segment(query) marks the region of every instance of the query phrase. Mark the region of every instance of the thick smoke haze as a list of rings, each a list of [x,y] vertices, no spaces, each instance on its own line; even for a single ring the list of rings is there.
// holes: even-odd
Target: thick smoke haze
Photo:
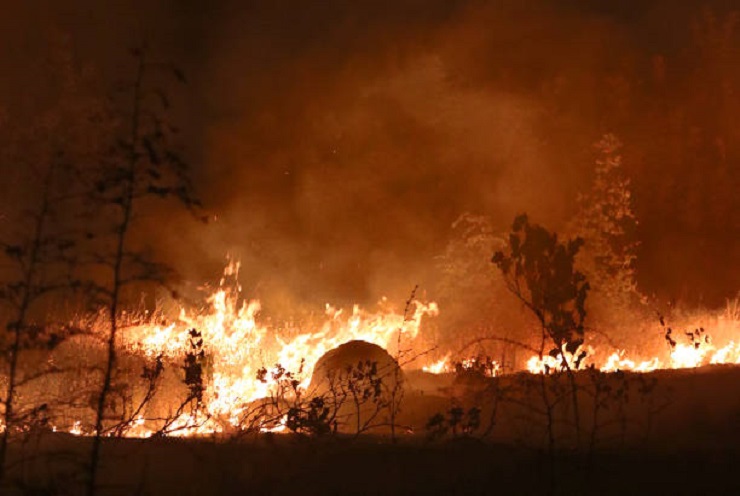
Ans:
[[[740,127],[732,119],[739,107],[738,30],[732,31],[729,2],[624,1],[620,2],[335,1],[325,2],[246,2],[231,0],[207,2],[74,1],[14,4],[3,22],[2,88],[6,112],[22,121],[43,99],[21,98],[43,86],[43,55],[50,30],[69,35],[76,62],[91,65],[105,82],[127,77],[126,48],[146,39],[160,57],[177,63],[188,73],[189,84],[173,96],[200,194],[216,220],[206,227],[165,211],[145,215],[154,246],[190,281],[203,281],[217,275],[227,252],[242,261],[245,290],[278,302],[371,302],[384,294],[401,302],[417,282],[430,291],[435,284],[434,259],[446,246],[454,220],[465,211],[488,216],[503,234],[520,211],[553,230],[564,230],[575,209],[577,193],[590,185],[594,159],[593,144],[606,132],[615,132],[624,143],[624,165],[632,180],[635,209],[640,222],[639,283],[644,292],[716,305],[739,289],[740,209],[737,202]],[[20,57],[21,47],[39,58]]]

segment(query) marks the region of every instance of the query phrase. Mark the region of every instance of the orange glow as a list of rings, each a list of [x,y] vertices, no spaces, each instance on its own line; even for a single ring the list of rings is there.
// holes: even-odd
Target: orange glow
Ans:
[[[450,354],[447,354],[445,357],[439,360],[428,365],[422,366],[422,371],[434,374],[439,374],[451,371],[450,370]]]
[[[181,359],[189,349],[189,329],[197,329],[202,335],[204,351],[208,357],[211,376],[207,382],[203,400],[209,418],[193,419],[185,417],[174,424],[172,429],[179,435],[219,432],[223,429],[217,420],[225,421],[233,427],[238,426],[250,402],[270,396],[276,385],[269,380],[263,382],[257,379],[257,371],[265,366],[270,372],[277,363],[288,371],[297,372],[302,369],[300,388],[305,390],[315,363],[326,352],[348,341],[362,340],[379,345],[395,355],[400,331],[403,347],[418,340],[422,318],[438,314],[436,303],[412,302],[409,314],[405,316],[389,308],[387,301],[380,301],[378,313],[369,312],[355,305],[350,314],[326,304],[325,321],[316,329],[300,329],[276,330],[259,322],[260,302],[255,300],[245,301],[239,306],[240,288],[227,288],[223,278],[220,288],[208,298],[208,309],[202,312],[181,311],[178,322],[163,326],[144,324],[127,328],[123,343],[124,349],[153,358],[161,354],[170,359]],[[238,262],[231,262],[225,270],[224,276],[236,276],[239,269]],[[145,438],[148,431],[141,425],[131,431],[132,436]],[[283,423],[267,431],[280,432],[286,428]],[[412,365],[419,368],[426,364],[419,362]]]
[[[349,312],[326,304],[323,323],[307,328],[299,326],[277,328],[260,321],[261,304],[256,300],[242,300],[239,287],[226,283],[236,279],[240,264],[232,262],[226,268],[219,288],[208,297],[205,309],[198,311],[182,308],[176,321],[162,324],[134,323],[125,326],[120,347],[128,353],[154,358],[162,355],[171,364],[180,364],[190,348],[190,328],[200,331],[209,372],[204,375],[204,389],[201,408],[183,413],[171,420],[166,435],[181,436],[217,434],[240,428],[255,401],[272,396],[278,386],[271,374],[278,365],[296,375],[299,395],[306,391],[314,365],[324,353],[350,340],[362,340],[381,346],[394,356],[398,355],[399,331],[402,351],[416,358],[402,365],[434,374],[455,372],[456,367],[476,369],[476,358],[457,357],[450,350],[440,359],[435,360],[427,352],[434,344],[425,338],[422,325],[425,319],[436,316],[439,311],[436,304],[412,301],[406,316],[390,307],[387,301],[382,300],[377,311],[371,312],[355,304]],[[697,315],[689,324],[704,322],[713,339],[691,340],[678,333],[675,345],[669,348],[662,337],[663,329],[654,324],[655,348],[651,353],[631,356],[624,350],[585,345],[572,354],[565,353],[567,361],[572,370],[592,366],[605,372],[625,371],[648,372],[660,369],[692,368],[714,364],[740,364],[740,321],[736,307],[729,305],[724,315]],[[532,355],[526,362],[526,370],[535,374],[562,369],[562,357]],[[126,432],[125,436],[143,438],[152,436],[157,428],[141,413]],[[258,427],[261,432],[287,432],[286,417],[282,416]],[[88,435],[82,422],[76,421],[66,431],[76,435]],[[502,371],[499,363],[490,359],[490,375],[500,375]],[[258,370],[267,368],[266,380],[258,380]]]

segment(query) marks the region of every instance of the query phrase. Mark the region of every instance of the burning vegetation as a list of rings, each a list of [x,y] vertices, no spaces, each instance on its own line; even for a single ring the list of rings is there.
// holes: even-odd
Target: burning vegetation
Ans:
[[[713,253],[736,246],[735,218],[733,140],[740,135],[727,118],[708,126],[688,105],[675,114],[656,102],[644,120],[663,124],[662,140],[687,146],[680,151],[658,150],[633,131],[625,114],[666,82],[665,58],[650,58],[651,91],[630,98],[630,71],[621,79],[605,69],[611,98],[599,123],[562,146],[547,144],[574,117],[562,108],[567,76],[549,74],[541,83],[539,100],[514,92],[507,77],[472,73],[447,53],[462,42],[478,46],[487,35],[460,42],[454,32],[432,30],[439,54],[411,52],[403,69],[377,68],[391,73],[361,87],[354,102],[344,94],[317,97],[316,108],[286,113],[298,123],[292,128],[277,101],[273,114],[262,109],[277,90],[263,88],[266,103],[253,104],[260,117],[250,126],[266,144],[254,152],[299,192],[287,197],[275,178],[254,171],[255,187],[236,168],[232,176],[190,163],[175,96],[190,81],[178,67],[161,61],[145,43],[130,51],[131,70],[110,96],[100,96],[98,75],[75,62],[68,37],[55,36],[49,63],[55,78],[48,104],[27,126],[0,124],[9,133],[3,144],[2,163],[27,165],[23,171],[9,167],[0,205],[0,322],[3,326],[0,372],[0,493],[106,495],[114,484],[124,493],[163,494],[178,484],[146,481],[149,462],[161,468],[176,461],[146,461],[119,468],[114,461],[139,445],[148,454],[187,446],[213,460],[233,450],[265,450],[272,479],[257,487],[274,489],[288,450],[302,463],[321,465],[338,450],[371,450],[378,468],[386,457],[414,449],[413,460],[440,452],[456,470],[467,470],[485,453],[505,464],[537,465],[540,478],[523,492],[589,493],[598,474],[609,470],[609,457],[724,449],[740,440],[736,425],[740,409],[740,303],[733,254],[727,255],[727,275],[707,306],[700,299],[667,300],[657,283],[672,279],[649,265],[665,246],[659,231],[691,185],[655,186],[645,164],[669,157],[719,163],[696,188],[718,194],[711,216],[695,205],[676,217],[674,237],[706,220],[710,237],[700,243]],[[473,109],[488,102],[529,130],[495,138],[515,151],[494,182],[476,163],[490,159],[458,111],[486,125],[491,116]],[[736,45],[734,13],[721,20],[708,10],[694,28],[700,49],[710,52],[728,106],[735,105],[733,72],[725,66],[727,51]],[[466,34],[480,29],[475,13],[491,18],[501,14],[482,8],[438,9]],[[440,170],[429,174],[410,166],[389,173],[382,164],[406,160],[410,149]],[[206,283],[200,259],[219,260],[236,244],[217,284]],[[295,144],[279,154],[263,133],[279,120]],[[582,177],[569,184],[553,157],[568,149]],[[452,190],[435,175],[460,157],[470,162],[463,173],[447,174]],[[451,95],[420,106],[408,86]],[[368,123],[380,115],[398,115],[390,137]],[[550,186],[521,190],[521,169],[529,184],[558,179],[549,200],[539,199]],[[335,99],[349,108],[345,117],[321,109]],[[371,165],[354,172],[340,169],[342,159]],[[472,492],[477,486],[457,482],[447,492]],[[672,260],[688,256],[682,247],[664,255]],[[248,184],[234,196],[226,181]],[[292,169],[297,156],[309,164],[302,172]],[[317,124],[301,135],[299,126],[315,117]],[[347,460],[332,460],[341,471],[351,474]],[[496,93],[475,88],[495,79]],[[670,287],[692,295],[685,281]],[[532,160],[544,160],[541,169],[526,169]],[[447,143],[437,164],[437,141]],[[401,486],[376,492],[410,493]],[[450,82],[467,74],[470,86]],[[525,87],[531,75],[513,75]],[[295,97],[291,84],[279,94]],[[652,208],[667,198],[665,211]],[[475,471],[475,485],[487,478]]]

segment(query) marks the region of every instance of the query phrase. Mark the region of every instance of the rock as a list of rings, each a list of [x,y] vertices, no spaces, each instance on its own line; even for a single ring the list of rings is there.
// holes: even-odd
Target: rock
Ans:
[[[355,340],[341,345],[325,353],[314,366],[308,393],[314,397],[323,397],[337,420],[337,430],[349,433],[365,432],[371,430],[377,433],[380,425],[387,425],[392,416],[394,405],[397,411],[405,376],[391,355],[381,347],[365,341]]]
[[[346,379],[351,371],[370,371],[370,367],[374,366],[376,376],[382,380],[385,386],[393,387],[398,379],[399,384],[403,382],[403,372],[397,368],[397,362],[386,350],[379,346],[362,340],[354,340],[343,344],[325,353],[317,362],[312,373],[310,389],[328,387],[331,380]]]

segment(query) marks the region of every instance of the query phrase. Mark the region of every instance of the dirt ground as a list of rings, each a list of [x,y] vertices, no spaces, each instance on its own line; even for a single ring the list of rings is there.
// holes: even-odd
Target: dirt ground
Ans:
[[[107,443],[101,494],[112,495],[388,495],[437,494],[443,495],[508,494],[620,494],[664,494],[679,495],[740,494],[740,477],[738,471],[739,446],[727,446],[711,450],[676,452],[627,451],[597,454],[592,458],[561,453],[552,459],[545,454],[526,451],[509,446],[489,444],[460,439],[433,445],[405,442],[394,446],[385,440],[366,439],[351,441],[335,439],[320,442],[287,436],[267,436],[254,443],[214,443],[209,441],[168,439],[155,441],[117,440]],[[51,478],[41,463],[28,470],[34,473],[25,491],[5,489],[2,494],[77,494],[82,471],[70,464],[68,478],[61,474]],[[65,438],[54,439],[56,447],[64,444],[67,456],[82,449],[84,440]]]

